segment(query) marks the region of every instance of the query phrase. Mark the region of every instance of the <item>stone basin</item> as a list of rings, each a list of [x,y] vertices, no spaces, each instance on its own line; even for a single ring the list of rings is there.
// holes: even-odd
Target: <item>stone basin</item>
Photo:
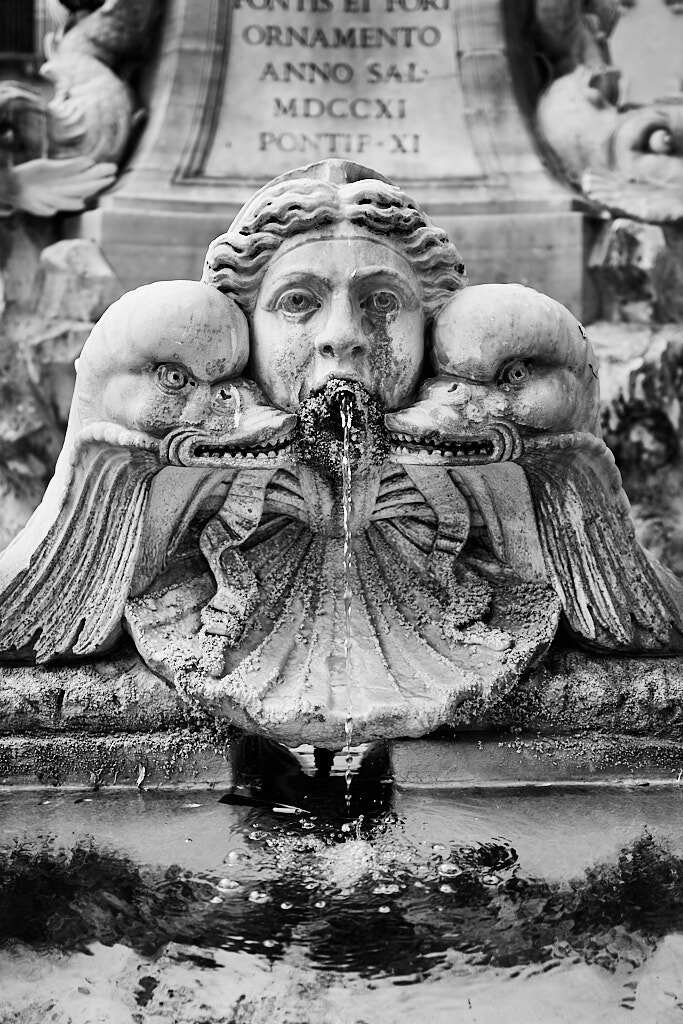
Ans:
[[[194,768],[163,781],[152,770],[124,784],[2,787],[0,791],[1,1019],[16,1021],[181,1022],[412,1021],[419,1011],[444,1024],[460,1011],[484,1022],[498,1021],[502,1003],[507,1019],[552,1022],[572,1021],[621,1020],[626,1009],[639,1021],[675,1020],[681,982],[683,867],[683,745],[610,736],[546,738],[506,736],[398,742],[375,754],[374,769],[353,776],[351,806],[345,814],[343,773],[306,769],[276,750],[255,752],[253,738],[232,762],[206,745]]]

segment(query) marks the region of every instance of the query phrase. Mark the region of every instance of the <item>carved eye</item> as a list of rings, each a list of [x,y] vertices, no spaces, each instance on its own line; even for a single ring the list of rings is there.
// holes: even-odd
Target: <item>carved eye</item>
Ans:
[[[651,133],[647,140],[647,150],[652,153],[661,154],[670,154],[673,150],[673,138],[671,132],[664,128],[658,128]]]
[[[319,300],[311,293],[307,291],[299,289],[292,289],[282,294],[278,300],[276,308],[284,313],[286,316],[294,318],[303,318],[320,308],[321,304]]]
[[[514,360],[504,366],[499,373],[498,378],[498,384],[504,384],[519,385],[524,383],[530,378],[530,364],[522,360]]]
[[[378,290],[373,292],[364,299],[361,304],[364,311],[370,316],[376,319],[388,319],[393,317],[399,312],[400,306],[400,300],[394,293],[386,290]]]
[[[183,368],[174,364],[162,364],[157,368],[156,375],[157,383],[160,388],[167,393],[172,394],[178,393],[184,389],[190,382],[189,376]]]

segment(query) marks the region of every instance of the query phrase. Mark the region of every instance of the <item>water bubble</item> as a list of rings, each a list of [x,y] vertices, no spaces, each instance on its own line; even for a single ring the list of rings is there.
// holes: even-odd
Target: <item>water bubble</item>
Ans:
[[[378,912],[384,914],[390,913],[390,907],[386,905],[383,905],[378,908]]]
[[[289,910],[293,908],[293,904],[290,902],[285,901],[280,904],[281,909],[285,910]]]
[[[270,939],[266,939],[264,940],[263,941],[263,946],[267,948],[272,948],[276,946],[276,942],[274,940]]]
[[[219,904],[223,903],[223,900],[221,896],[216,895],[211,898],[209,902],[213,904]]]
[[[264,904],[270,902],[271,897],[266,892],[254,890],[249,894],[249,901],[259,904]]]
[[[451,877],[457,876],[463,873],[462,869],[457,865],[450,861],[443,861],[438,867],[439,874]]]
[[[324,900],[320,900],[315,902],[314,906],[319,909],[323,909],[326,905],[326,901]]]
[[[318,883],[314,881],[313,882],[309,882],[304,885],[305,890],[312,890],[318,887]]]
[[[499,885],[502,881],[501,877],[495,874],[487,874],[481,877],[482,883],[487,886],[495,886]]]
[[[391,894],[396,893],[400,891],[400,885],[392,883],[387,884],[380,884],[376,886],[373,890],[373,894]]]
[[[217,884],[217,888],[224,890],[230,890],[235,889],[240,887],[240,883],[234,880],[226,878],[222,878]]]
[[[453,887],[447,883],[444,883],[439,886],[439,891],[443,893],[453,893],[454,891]]]

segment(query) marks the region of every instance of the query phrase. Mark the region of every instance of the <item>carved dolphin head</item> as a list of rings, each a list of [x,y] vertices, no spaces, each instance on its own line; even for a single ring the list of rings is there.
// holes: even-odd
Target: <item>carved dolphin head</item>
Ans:
[[[596,359],[582,326],[562,304],[534,290],[517,284],[489,284],[468,287],[452,298],[436,319],[432,359],[437,375],[422,386],[416,404],[385,418],[394,448],[402,458],[465,464],[499,461],[519,457],[526,439],[545,434],[562,434],[575,431],[599,432],[599,395]]]
[[[42,502],[22,532],[0,556],[0,657],[34,657],[39,661],[93,654],[110,646],[120,632],[123,609],[135,580],[163,566],[171,538],[218,475],[214,467],[244,463],[246,448],[286,429],[294,417],[268,408],[252,384],[235,376],[246,365],[248,338],[245,318],[234,302],[206,284],[182,281],[151,284],[126,295],[109,309],[91,333],[78,362],[76,386],[64,445],[55,473]],[[213,446],[208,453],[193,455],[193,446],[209,437]]]
[[[235,303],[210,286],[190,281],[169,281],[147,285],[126,294],[107,311],[92,332],[78,361],[76,388],[71,412],[72,426],[80,431],[95,423],[115,425],[165,442],[160,445],[162,460],[184,465],[224,465],[249,452],[277,451],[294,427],[296,418],[270,406],[253,383],[238,376],[248,359],[248,328],[244,315]],[[211,454],[204,450],[211,443]]]
[[[680,589],[637,545],[630,510],[613,457],[598,434],[599,397],[595,357],[581,325],[561,304],[521,285],[483,285],[466,289],[446,306],[436,323],[433,359],[438,376],[426,384],[414,406],[386,417],[400,461],[475,466],[469,474],[485,474],[490,493],[506,488],[507,507],[510,502],[510,478],[490,465],[508,460],[518,461],[527,483],[515,482],[518,489],[528,487],[534,514],[518,528],[539,538],[547,575],[561,603],[568,628],[582,641],[600,649],[638,652],[679,650],[683,641],[683,607]]]

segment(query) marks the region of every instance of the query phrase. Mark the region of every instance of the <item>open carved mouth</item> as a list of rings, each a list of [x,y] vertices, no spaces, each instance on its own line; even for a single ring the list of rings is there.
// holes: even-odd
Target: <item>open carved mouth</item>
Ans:
[[[215,467],[232,466],[246,462],[257,462],[267,465],[287,457],[292,447],[293,424],[280,436],[276,436],[268,440],[255,440],[250,444],[245,441],[241,444],[214,436],[185,430],[174,431],[164,439],[162,446],[162,456],[169,464],[190,467]]]
[[[200,442],[189,448],[189,457],[198,463],[207,460],[212,464],[233,458],[254,459],[261,461],[276,459],[279,454],[289,449],[291,445],[289,437],[284,439],[244,448],[223,444]]]
[[[357,467],[381,462],[386,454],[387,448],[384,424],[384,408],[378,398],[370,393],[360,382],[339,378],[331,378],[324,386],[313,393],[300,406],[297,451],[302,461],[316,466],[333,475],[340,473],[344,439],[344,428],[342,409],[346,408],[350,414],[349,453],[352,466]]]
[[[391,457],[400,462],[418,462],[431,461],[453,465],[482,464],[504,461],[518,458],[522,450],[522,442],[516,429],[507,424],[501,423],[492,426],[481,434],[466,434],[446,437],[434,431],[421,437],[406,433],[390,432],[389,437]]]

